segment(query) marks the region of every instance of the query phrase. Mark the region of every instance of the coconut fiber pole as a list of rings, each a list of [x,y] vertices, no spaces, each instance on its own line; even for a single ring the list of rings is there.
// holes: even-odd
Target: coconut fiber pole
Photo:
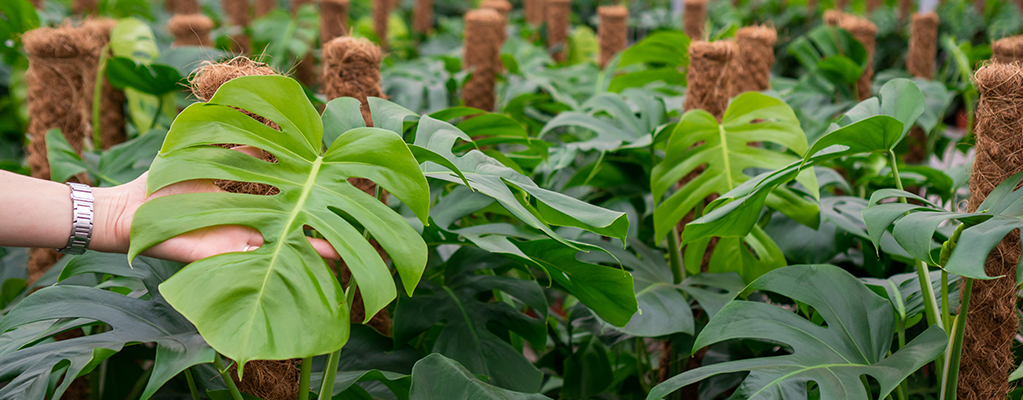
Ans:
[[[321,28],[320,35],[320,41],[322,45],[337,37],[344,36],[347,32],[349,8],[350,4],[349,0],[321,0],[320,5]]]
[[[471,72],[471,76],[462,89],[462,96],[465,106],[476,108],[486,111],[494,111],[496,102],[495,85],[496,77],[501,67],[499,44],[503,34],[499,29],[502,25],[503,17],[495,11],[490,9],[470,10],[465,16],[464,68]]]
[[[880,8],[884,4],[883,0],[867,0],[866,3],[866,10],[868,14],[873,12]]]
[[[992,44],[992,61],[1003,63],[1009,63],[1023,61],[1023,35],[1000,39],[996,41]]]
[[[902,22],[909,18],[914,6],[913,0],[898,0],[899,18]]]
[[[390,12],[391,2],[390,0],[372,0],[372,16],[375,35],[376,33],[381,48],[386,49],[388,48],[388,21]]]
[[[845,11],[849,6],[849,0],[835,0],[835,9],[842,11]]]
[[[528,23],[534,26],[538,26],[544,23],[545,19],[545,0],[523,0],[523,5],[525,18]]]
[[[380,85],[380,73],[381,51],[379,47],[366,39],[344,36],[334,39],[323,46],[323,71],[321,91],[329,100],[341,97],[352,97],[361,101],[361,112],[367,126],[374,126],[366,98],[371,97],[384,98]],[[367,324],[385,335],[390,335],[392,323],[388,310],[385,308],[372,317]],[[365,310],[363,301],[357,288],[350,315],[350,322],[361,323],[365,320]],[[348,183],[370,195],[376,195],[376,184],[370,180],[363,178],[349,178]],[[338,267],[338,273],[347,288],[351,278],[351,272],[343,260]],[[375,240],[370,240],[372,244],[382,258],[387,255]],[[386,202],[387,193],[382,191],[381,201]]]
[[[91,14],[95,13],[97,8],[98,2],[97,0],[74,0],[72,4],[72,9],[75,14]]]
[[[872,96],[872,80],[874,73],[873,62],[874,64],[875,45],[877,30],[876,26],[866,19],[849,15],[845,15],[839,22],[840,27],[850,32],[855,39],[862,43],[866,50],[867,54],[867,65],[857,83],[857,90],[859,99],[863,100]]]
[[[413,11],[413,30],[416,32],[424,35],[429,33],[432,29],[433,23],[433,4],[432,0],[415,0]]]
[[[546,0],[545,9],[546,15],[548,50],[553,51],[552,58],[557,62],[564,62],[566,55],[567,39],[570,22],[571,4],[570,0]]]
[[[726,41],[707,42],[703,41],[694,41],[689,45],[690,63],[687,74],[688,87],[683,106],[684,110],[703,109],[710,113],[720,120],[726,108],[732,90],[731,85],[733,80],[729,75],[729,65],[738,54],[738,47],[734,42]]]
[[[1003,276],[992,280],[974,280],[965,327],[957,394],[960,400],[983,400],[1007,398],[1009,390],[1008,376],[1015,366],[1011,349],[1017,330],[1018,320],[1015,307],[1017,298],[1016,267],[1020,254],[1020,231],[1014,230],[999,243],[986,259],[985,272],[990,276]],[[975,83],[980,95],[976,113],[976,157],[969,182],[971,195],[967,211],[975,212],[980,204],[995,187],[1009,177],[1023,170],[1023,138],[1020,134],[1023,130],[1023,70],[1019,63],[1005,64],[996,62],[978,70],[975,76]]]
[[[372,120],[367,100],[368,97],[383,97],[382,90],[380,86],[380,64],[382,57],[380,47],[365,39],[343,36],[332,40],[323,45],[322,54],[323,74],[321,78],[321,92],[329,99],[341,97],[352,97],[358,99],[361,103],[361,110],[366,124],[372,127]]]
[[[234,51],[242,54],[250,52],[251,42],[245,31],[250,22],[250,13],[249,4],[247,0],[222,0],[222,7],[228,21],[231,26],[230,31],[230,37],[234,44]]]
[[[298,365],[300,360],[254,360],[246,364],[247,375],[240,381],[237,375],[237,365],[233,365],[230,370],[231,375],[240,391],[264,399],[296,400],[298,396],[300,371]],[[280,73],[265,64],[254,62],[242,56],[223,63],[204,63],[196,72],[190,83],[192,94],[202,101],[208,101],[222,84],[237,77],[259,75],[280,75]],[[270,195],[279,193],[276,187],[258,183],[215,180],[215,184],[226,192],[260,195]],[[279,128],[276,124],[263,117],[247,112],[243,112],[251,117],[273,128]],[[260,158],[269,162],[276,162],[276,158],[271,153],[261,152]],[[230,144],[220,144],[219,147],[235,147]]]
[[[190,46],[203,46],[207,47],[211,46],[210,33],[213,27],[213,21],[204,15],[200,14],[178,14],[168,20],[168,29],[174,37],[173,47]]]
[[[32,177],[49,180],[51,176],[48,162],[45,135],[51,129],[60,129],[68,142],[77,153],[81,154],[86,139],[89,135],[89,129],[79,110],[79,103],[86,94],[83,89],[83,58],[90,57],[91,48],[86,34],[82,29],[69,27],[53,28],[43,27],[26,32],[21,39],[30,64],[25,75],[27,87],[26,101],[30,118],[28,129],[30,142],[27,148],[28,161]],[[28,283],[34,282],[59,259],[60,255],[54,249],[30,249],[28,265]]]
[[[914,77],[926,79],[932,79],[936,53],[939,18],[935,12],[913,13],[910,31],[910,40],[906,63],[907,71]],[[909,151],[904,158],[907,163],[914,164],[924,161],[927,156],[927,134],[918,126],[913,126],[909,133],[908,142]]]
[[[610,59],[627,47],[627,35],[629,10],[624,6],[619,5],[615,6],[602,6],[598,7],[599,22],[598,31],[598,35],[600,48],[599,65],[603,68]]]
[[[512,9],[512,4],[505,0],[486,0],[480,4],[480,9],[490,9],[496,11],[501,17],[500,21],[495,29],[497,30],[500,35],[498,50],[498,52],[506,40],[507,23],[508,17]]]
[[[94,112],[93,108],[99,61],[104,51],[109,52],[105,56],[110,57],[109,51],[106,47],[110,40],[110,32],[117,23],[116,20],[103,18],[85,20],[82,27],[88,37],[89,53],[83,59],[83,96],[80,96],[80,107],[83,118],[90,133],[95,137],[95,133],[92,129]],[[116,89],[103,77],[101,82],[100,95],[100,119],[99,146],[104,149],[109,148],[126,140],[124,107],[125,97],[123,91]]]
[[[683,29],[684,33],[693,41],[702,40],[704,36],[704,27],[706,19],[707,5],[707,0],[684,0]]]
[[[747,91],[763,91],[770,88],[770,73],[775,60],[774,47],[777,41],[777,33],[773,27],[765,26],[752,26],[739,29],[736,33],[736,43],[738,47],[738,54],[735,58],[743,74],[738,74],[733,69],[732,74],[732,97]]]
[[[198,0],[169,0],[173,6],[172,6],[174,14],[197,14],[201,12],[201,8]]]
[[[277,0],[256,0],[255,5],[255,14],[256,18],[264,16],[272,11],[278,7],[278,3]]]
[[[311,50],[303,59],[296,64],[295,69],[295,78],[307,86],[312,86],[316,84],[316,62]],[[293,17],[297,17],[299,9],[309,4],[314,4],[314,0],[291,0],[291,12]]]

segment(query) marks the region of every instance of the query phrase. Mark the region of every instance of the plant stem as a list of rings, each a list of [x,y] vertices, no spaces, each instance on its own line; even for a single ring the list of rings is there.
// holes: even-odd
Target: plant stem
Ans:
[[[193,376],[191,372],[191,368],[187,368],[183,371],[191,394],[192,400],[199,400],[199,394],[197,389],[195,383]]]
[[[217,369],[225,383],[234,400],[244,400],[239,391],[235,383],[228,372],[228,371],[223,365],[220,354],[218,352],[215,356],[213,363],[215,368]]]
[[[951,327],[949,305],[949,297],[948,274],[945,270],[941,270],[941,292],[942,297],[941,312],[942,322],[946,332],[951,331]]]
[[[941,324],[940,314],[936,299],[935,299],[927,265],[922,260],[915,260],[915,266],[922,292],[926,317],[929,325],[939,325],[944,331],[945,327]],[[889,164],[894,176],[896,187],[900,190],[905,190],[898,170],[896,157],[893,151],[889,151]],[[905,197],[899,197],[900,202],[907,203]]]
[[[668,236],[668,247],[669,261],[674,284],[680,284],[685,278],[685,270],[682,264],[679,234],[677,230],[673,228]]]
[[[301,372],[299,386],[298,400],[308,400],[309,396],[311,369],[312,357],[302,359],[300,370]]]
[[[341,350],[339,349],[329,355],[328,361],[323,374],[323,378],[318,398],[331,398],[335,381]]]
[[[964,284],[960,294],[961,302],[961,306],[960,311],[953,323],[954,330],[954,334],[951,341],[951,349],[947,352],[947,356],[942,376],[942,380],[943,384],[939,399],[946,400],[956,400],[957,384],[963,340],[972,287],[973,279],[963,277]]]
[[[105,74],[105,69],[107,61],[108,45],[104,45],[100,53],[100,57],[98,62],[92,101],[92,119],[93,147],[96,149],[101,149],[101,118],[102,90]]]

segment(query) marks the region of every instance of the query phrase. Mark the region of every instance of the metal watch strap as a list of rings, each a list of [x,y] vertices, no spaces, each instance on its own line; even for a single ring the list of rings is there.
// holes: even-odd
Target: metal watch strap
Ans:
[[[91,188],[87,185],[79,183],[66,183],[71,189],[72,209],[73,213],[72,224],[72,228],[67,246],[56,251],[66,254],[77,255],[84,253],[90,243],[94,222],[94,197]]]

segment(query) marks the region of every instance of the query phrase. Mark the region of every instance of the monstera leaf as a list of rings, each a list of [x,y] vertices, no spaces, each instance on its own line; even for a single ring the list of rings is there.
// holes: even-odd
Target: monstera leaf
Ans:
[[[540,394],[530,394],[511,391],[491,385],[480,380],[456,361],[439,354],[432,354],[425,357],[417,363],[413,369],[410,399],[417,400],[475,399],[482,400],[544,400],[549,398]]]
[[[347,340],[349,323],[345,296],[335,276],[307,240],[303,230],[308,226],[323,236],[339,252],[360,288],[368,318],[397,296],[389,268],[363,234],[366,230],[390,256],[409,294],[413,290],[425,266],[427,249],[419,234],[395,211],[347,182],[350,177],[369,178],[407,205],[423,224],[427,219],[429,192],[427,182],[410,150],[395,133],[375,128],[356,128],[340,134],[324,152],[322,144],[324,126],[338,127],[337,114],[318,115],[297,81],[279,76],[254,76],[234,79],[223,85],[209,102],[192,104],[177,117],[149,174],[147,184],[150,193],[176,183],[196,179],[220,179],[268,184],[280,189],[279,195],[266,196],[226,193],[201,193],[167,196],[147,202],[135,213],[129,257],[169,238],[201,228],[230,224],[249,226],[263,234],[264,244],[254,251],[223,254],[194,262],[160,286],[168,302],[193,322],[212,347],[243,365],[248,360],[302,358],[339,350]],[[242,153],[209,145],[219,143],[234,143],[257,147],[276,155],[278,163],[266,162]],[[277,123],[279,130],[262,124],[239,110],[251,112]]]
[[[621,94],[613,93],[605,93],[599,94],[583,103],[580,110],[559,113],[546,124],[538,136],[542,137],[556,128],[567,127],[578,127],[597,134],[591,139],[582,138],[577,142],[571,142],[567,146],[584,150],[614,151],[624,144],[632,144],[645,137],[649,144],[650,134],[666,122],[666,110],[663,102],[655,96],[653,92],[639,89],[626,89]],[[631,108],[630,101],[638,107],[638,113]]]
[[[681,242],[686,243],[715,236],[726,237],[744,237],[752,232],[764,206],[768,204],[769,197],[784,184],[794,179],[808,167],[820,164],[843,156],[890,151],[895,148],[924,109],[924,98],[922,92],[911,81],[904,79],[895,79],[882,86],[879,97],[865,100],[855,107],[836,124],[832,124],[828,133],[816,141],[801,159],[782,168],[747,181],[717,199],[707,206],[710,211],[696,220],[686,225]]]
[[[747,287],[746,292],[757,290],[777,293],[814,308],[827,325],[820,326],[784,308],[761,302],[736,300],[730,303],[709,321],[695,341],[694,350],[732,339],[749,338],[784,344],[793,351],[788,355],[732,361],[701,367],[673,377],[655,387],[647,399],[659,399],[680,388],[715,375],[745,371],[750,372],[731,398],[762,399],[788,399],[807,398],[808,382],[814,382],[819,387],[821,399],[841,399],[856,400],[870,398],[861,379],[862,374],[876,379],[880,385],[879,398],[884,398],[906,377],[941,354],[947,343],[947,338],[940,327],[932,326],[891,356],[886,356],[890,349],[896,324],[891,302],[873,293],[854,277],[838,267],[827,265],[798,265],[775,270],[763,276]]]
[[[547,303],[540,285],[534,281],[502,276],[476,274],[476,270],[514,267],[513,260],[471,247],[463,247],[452,255],[444,267],[444,282],[436,284],[424,279],[414,297],[400,299],[395,310],[394,343],[406,343],[441,321],[446,322],[431,350],[457,360],[473,373],[488,376],[494,385],[514,390],[532,392],[539,390],[543,375],[517,348],[490,330],[499,328],[499,332],[513,331],[539,349],[546,344],[546,317]],[[527,306],[539,316],[531,317],[500,301],[482,302],[477,297],[493,291],[499,291]]]
[[[1023,180],[1023,173],[1019,173],[1002,182],[987,196],[974,213],[950,212],[912,193],[890,189],[876,191],[871,197],[868,208],[862,212],[871,240],[876,243],[889,228],[897,241],[913,256],[932,265],[939,265],[939,247],[933,237],[938,233],[942,242],[947,239],[947,231],[943,236],[938,230],[940,225],[946,221],[954,219],[966,225],[946,264],[942,266],[947,272],[974,279],[994,279],[986,274],[984,267],[988,255],[1003,238],[1012,231],[1023,227],[1023,190],[1016,189]],[[913,200],[920,204],[887,203],[879,204],[882,200],[901,197]]]
[[[127,346],[140,343],[156,343],[156,356],[151,375],[141,398],[148,399],[166,382],[190,366],[213,361],[214,353],[192,325],[185,318],[170,307],[157,290],[159,284],[178,270],[182,264],[144,258],[136,259],[133,269],[122,256],[90,252],[72,259],[61,273],[61,280],[78,275],[96,273],[140,280],[148,292],[149,300],[92,287],[61,285],[44,288],[25,298],[0,321],[0,343],[17,344],[0,348],[0,382],[8,382],[0,390],[0,399],[45,399],[48,383],[64,378],[52,398],[59,398],[75,377],[87,373],[107,357]],[[59,341],[38,341],[66,329],[93,323],[98,320],[111,326],[109,331]],[[60,319],[69,323],[47,323]]]

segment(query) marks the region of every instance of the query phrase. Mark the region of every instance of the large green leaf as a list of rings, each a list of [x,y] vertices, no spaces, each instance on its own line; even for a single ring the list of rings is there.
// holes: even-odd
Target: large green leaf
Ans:
[[[919,89],[908,80],[896,78],[882,87],[879,98],[866,99],[830,128],[829,132],[815,142],[801,159],[782,168],[759,176],[745,182],[708,205],[709,212],[687,225],[682,237],[683,244],[715,236],[728,237],[742,237],[750,234],[769,196],[782,185],[796,178],[808,167],[817,165],[843,156],[890,151],[901,141],[908,129],[923,111],[924,99]]]
[[[519,391],[534,392],[540,388],[542,373],[525,358],[522,352],[490,330],[513,331],[538,348],[545,346],[547,302],[540,286],[534,281],[496,275],[479,274],[476,270],[506,268],[515,266],[512,260],[471,247],[463,247],[453,254],[444,267],[444,283],[436,283],[425,280],[421,283],[414,297],[400,299],[396,308],[393,331],[395,343],[405,343],[442,321],[446,322],[431,350],[457,360],[474,373],[490,377],[492,383],[498,386]],[[481,302],[477,297],[492,291],[499,291],[523,304],[539,315],[536,319],[521,312],[504,302]]]
[[[540,394],[531,394],[516,392],[500,388],[481,381],[468,370],[456,361],[439,354],[431,354],[419,361],[413,369],[410,399],[415,400],[431,400],[468,399],[491,400],[543,400],[549,398]]]
[[[1023,180],[1023,172],[1013,176],[999,184],[978,207],[975,213],[950,212],[911,193],[890,189],[877,191],[870,197],[870,206],[862,212],[871,238],[875,242],[890,229],[893,236],[911,255],[932,265],[938,265],[950,273],[974,279],[994,279],[986,274],[984,264],[989,254],[1002,239],[1011,232],[1023,226],[1023,190],[1016,189]],[[967,225],[945,265],[940,265],[938,254],[939,246],[933,239],[937,233],[942,242],[947,239],[947,233],[943,235],[938,231],[943,222],[954,219]],[[910,199],[919,204],[888,203],[880,204],[882,200],[899,197]]]
[[[761,302],[736,300],[730,303],[712,319],[696,339],[694,350],[731,339],[749,338],[779,343],[791,348],[793,354],[725,362],[702,367],[672,377],[654,388],[647,399],[659,399],[680,388],[715,375],[745,371],[750,373],[731,397],[757,399],[786,399],[807,398],[808,382],[816,383],[822,399],[842,399],[857,400],[869,398],[860,376],[869,375],[880,383],[879,398],[884,398],[906,377],[941,354],[947,344],[947,338],[940,327],[931,327],[893,354],[888,356],[896,323],[891,304],[868,289],[852,275],[837,267],[826,265],[798,265],[775,270],[763,276],[746,288],[747,293],[756,290],[778,293],[811,307],[823,318],[826,327],[815,324],[784,308]]]
[[[667,113],[663,102],[651,92],[638,89],[626,89],[621,94],[613,93],[603,93],[595,96],[583,103],[578,111],[563,112],[548,121],[539,135],[541,137],[555,129],[566,127],[576,127],[595,133],[597,136],[569,143],[568,146],[585,150],[613,151],[625,144],[632,144],[656,131],[658,127],[667,122]],[[633,110],[634,104],[639,112]]]
[[[394,133],[375,128],[356,128],[341,134],[325,152],[321,144],[325,124],[307,99],[300,85],[290,78],[275,76],[253,76],[234,79],[221,86],[209,103],[196,103],[184,110],[175,121],[150,172],[147,183],[150,193],[178,182],[196,179],[223,179],[272,185],[282,192],[270,197],[227,193],[200,193],[169,196],[149,201],[137,210],[133,223],[130,257],[171,237],[206,227],[230,224],[249,226],[263,233],[264,245],[254,251],[223,254],[194,262],[160,286],[168,302],[193,322],[212,347],[243,365],[248,360],[302,358],[341,349],[348,335],[348,313],[343,292],[335,276],[306,239],[303,229],[306,225],[317,231],[339,252],[359,284],[368,319],[397,296],[388,267],[350,218],[368,232],[390,256],[409,293],[414,289],[426,264],[426,244],[397,212],[346,182],[350,176],[370,179],[406,204],[425,224],[429,198],[427,182],[406,144]],[[275,155],[279,162],[272,164],[236,151],[209,145],[230,142],[258,147]],[[238,111],[245,110],[274,121],[281,129],[275,130]]]
[[[139,343],[156,343],[156,356],[150,377],[141,398],[148,399],[166,382],[189,366],[212,361],[214,353],[192,325],[185,318],[170,307],[157,290],[158,285],[177,271],[181,264],[140,257],[131,268],[122,256],[90,252],[73,258],[61,272],[61,280],[84,274],[99,273],[140,280],[149,296],[148,300],[91,287],[62,285],[43,288],[24,299],[0,321],[0,341],[35,323],[37,327],[46,328],[49,324],[42,321],[74,320],[77,324],[53,325],[59,328],[41,329],[17,346],[9,346],[0,351],[0,382],[9,381],[0,391],[0,399],[43,399],[49,381],[64,375],[63,383],[57,388],[56,398],[65,391],[75,377],[88,372],[102,360],[126,346]],[[92,322],[99,321],[112,326],[110,331],[59,341],[44,341],[37,344],[32,343],[61,331]],[[69,363],[66,370],[54,367],[65,362]]]
[[[652,82],[659,81],[682,86],[686,85],[685,69],[689,64],[688,49],[691,39],[680,31],[662,31],[653,33],[623,52],[620,59],[619,67],[626,67],[631,65],[642,64],[646,68],[615,75],[610,83],[609,90],[613,92],[618,92],[631,87],[640,87]]]

